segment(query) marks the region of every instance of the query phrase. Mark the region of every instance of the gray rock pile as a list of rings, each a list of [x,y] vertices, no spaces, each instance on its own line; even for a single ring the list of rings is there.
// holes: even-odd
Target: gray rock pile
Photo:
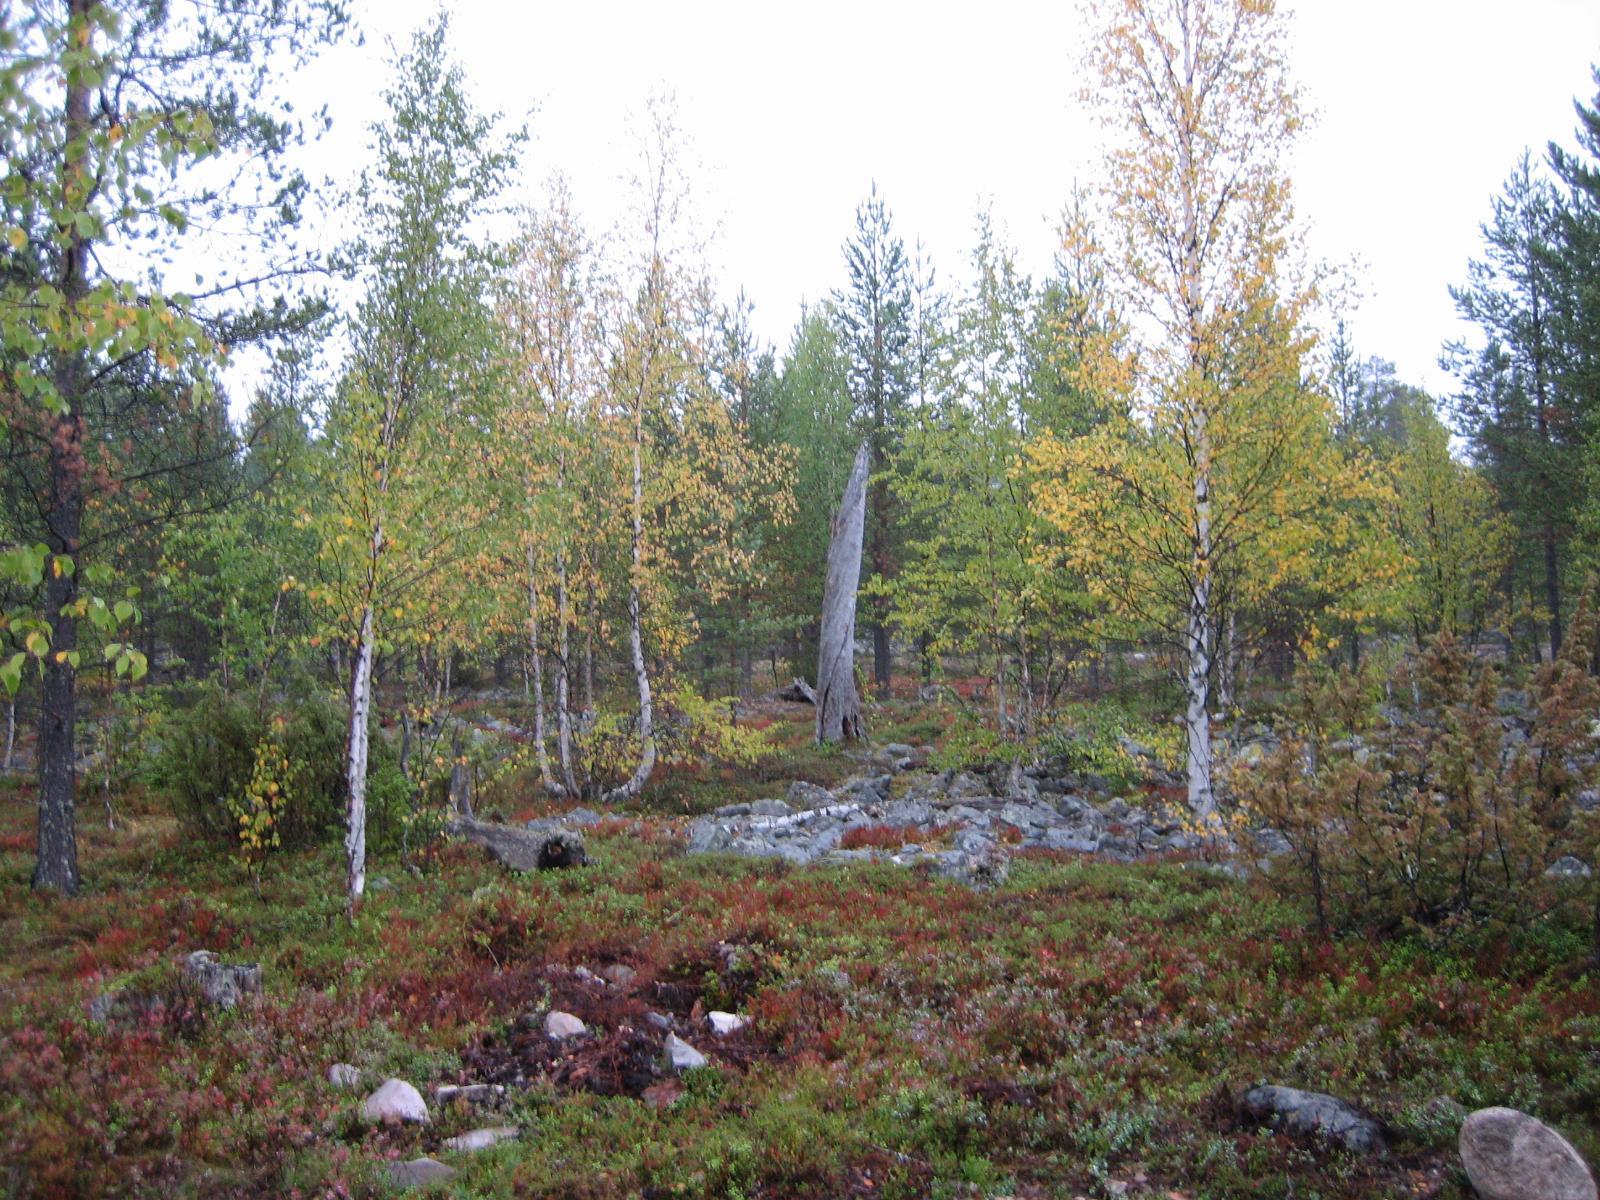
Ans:
[[[871,859],[905,865],[924,864],[942,876],[981,886],[1004,878],[1007,847],[1040,847],[1126,862],[1142,856],[1193,848],[1199,841],[1184,829],[1180,815],[1112,796],[1104,781],[1060,769],[1059,765],[1023,770],[998,766],[991,770],[930,772],[920,767],[920,754],[910,746],[889,745],[869,754],[865,770],[831,790],[797,780],[785,797],[724,806],[690,824],[687,842],[691,853],[719,852],[785,860],[796,865]],[[873,844],[848,848],[843,845],[853,829],[873,832],[858,839]],[[897,833],[904,839],[899,845],[882,845],[882,840]]]

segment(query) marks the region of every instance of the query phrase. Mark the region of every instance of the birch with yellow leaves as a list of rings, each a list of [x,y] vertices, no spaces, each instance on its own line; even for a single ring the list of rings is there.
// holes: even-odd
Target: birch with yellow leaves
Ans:
[[[352,357],[326,422],[318,503],[301,517],[321,532],[320,581],[313,590],[350,652],[349,715],[345,762],[347,899],[352,914],[365,889],[366,771],[375,653],[405,618],[405,605],[449,569],[467,533],[487,520],[492,503],[484,441],[493,426],[485,411],[496,391],[487,373],[494,326],[483,300],[492,255],[469,238],[470,221],[493,201],[513,160],[488,118],[475,112],[464,95],[461,74],[445,57],[443,17],[417,34],[397,63],[397,78],[387,95],[392,116],[374,130],[378,166],[361,187],[371,236],[356,251],[372,273],[352,329]]]
[[[1368,514],[1383,491],[1365,464],[1332,454],[1326,401],[1305,383],[1306,315],[1314,292],[1291,277],[1298,242],[1281,158],[1303,122],[1296,92],[1286,77],[1283,22],[1272,0],[1101,0],[1093,8],[1102,32],[1089,55],[1097,86],[1089,96],[1113,135],[1103,196],[1115,249],[1105,263],[1125,329],[1089,340],[1079,367],[1088,386],[1119,391],[1118,416],[1078,439],[1043,436],[1031,448],[1034,465],[1048,476],[1039,491],[1038,509],[1064,536],[1063,554],[1110,613],[1131,626],[1155,630],[1178,651],[1185,701],[1187,794],[1194,815],[1208,821],[1215,811],[1210,724],[1218,642],[1218,603],[1225,590],[1233,606],[1300,576],[1392,571]]]

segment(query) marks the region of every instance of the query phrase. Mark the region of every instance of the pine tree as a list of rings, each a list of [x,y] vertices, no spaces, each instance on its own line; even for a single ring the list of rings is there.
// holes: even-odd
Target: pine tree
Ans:
[[[1464,387],[1456,403],[1465,430],[1515,524],[1533,536],[1524,540],[1530,552],[1521,567],[1530,591],[1537,593],[1545,613],[1551,657],[1559,653],[1563,627],[1562,569],[1578,503],[1580,430],[1563,375],[1559,316],[1561,287],[1550,253],[1558,233],[1559,200],[1552,184],[1535,171],[1531,158],[1525,153],[1493,203],[1491,219],[1482,226],[1485,257],[1470,263],[1467,284],[1451,289],[1460,314],[1481,328],[1486,343],[1474,352],[1459,344],[1451,347],[1451,359]]]

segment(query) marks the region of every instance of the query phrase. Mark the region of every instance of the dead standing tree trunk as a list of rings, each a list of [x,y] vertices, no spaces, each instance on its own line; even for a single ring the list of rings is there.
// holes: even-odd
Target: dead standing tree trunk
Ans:
[[[869,446],[864,442],[858,453],[837,514],[832,524],[821,619],[816,706],[816,739],[819,743],[860,739],[866,736],[854,671],[855,620],[865,521]]]

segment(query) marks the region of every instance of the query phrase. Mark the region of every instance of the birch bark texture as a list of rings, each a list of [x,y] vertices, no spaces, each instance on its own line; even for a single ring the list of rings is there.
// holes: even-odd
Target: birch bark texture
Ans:
[[[816,709],[816,739],[819,743],[864,739],[865,728],[855,681],[854,660],[856,604],[862,557],[870,444],[861,443],[837,513],[832,523],[821,618]]]

